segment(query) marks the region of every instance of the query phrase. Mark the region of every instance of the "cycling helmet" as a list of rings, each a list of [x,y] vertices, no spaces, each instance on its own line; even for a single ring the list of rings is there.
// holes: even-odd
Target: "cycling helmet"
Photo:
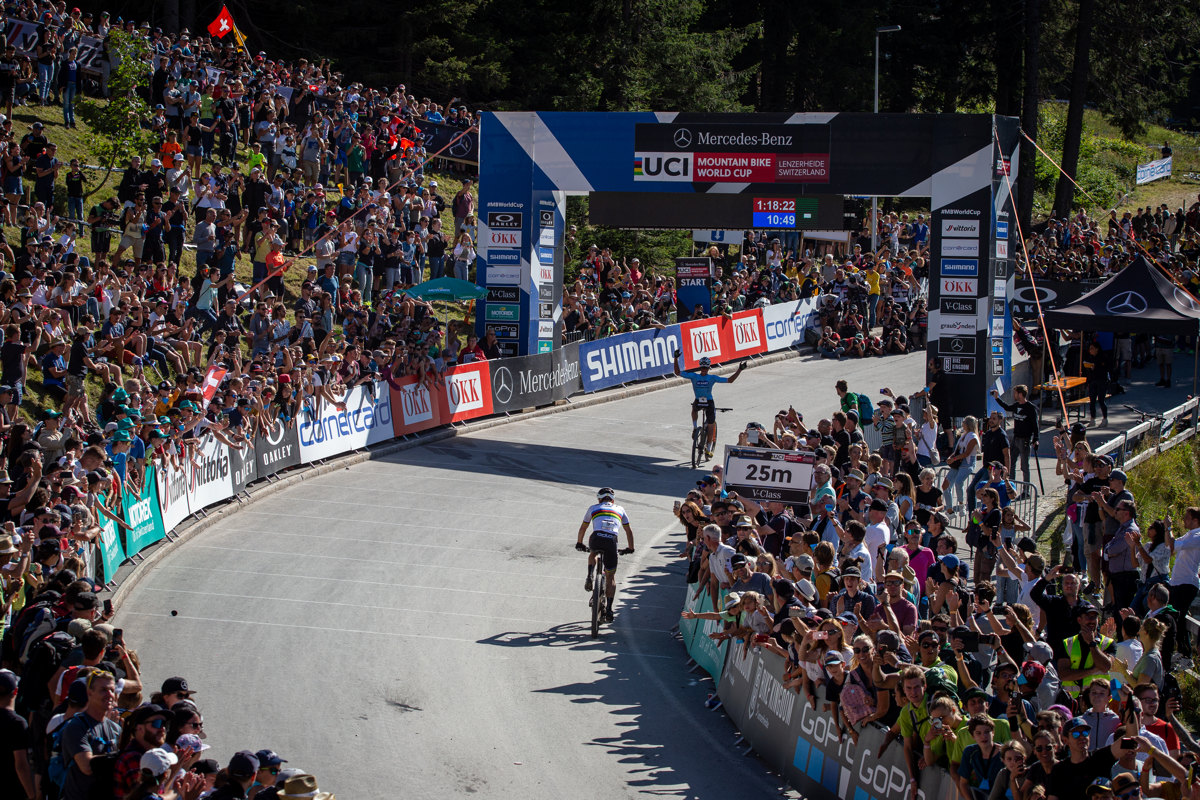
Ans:
[[[707,357],[703,357],[699,359],[698,364],[699,367],[711,367],[711,359]]]
[[[615,499],[615,491],[611,488],[606,487],[598,490],[597,495],[597,499],[601,500],[608,499]]]

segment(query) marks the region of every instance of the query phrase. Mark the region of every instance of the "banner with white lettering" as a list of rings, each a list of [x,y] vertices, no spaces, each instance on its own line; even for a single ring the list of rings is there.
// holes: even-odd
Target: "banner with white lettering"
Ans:
[[[460,127],[421,120],[417,125],[424,137],[423,141],[426,151],[430,155],[437,153],[440,158],[474,164],[479,164],[479,142],[478,131],[465,131]]]
[[[33,21],[9,19],[4,29],[7,43],[15,47],[19,53],[28,57],[36,62],[37,48],[42,36],[42,26]],[[103,42],[92,34],[68,33],[66,46],[74,45],[78,48],[77,61],[84,72],[95,74],[100,74],[103,57]]]
[[[728,643],[724,641],[716,642],[710,636],[723,630],[723,624],[717,620],[701,620],[696,627],[693,637],[687,648],[689,656],[706,671],[719,683],[724,665]],[[697,613],[707,613],[715,610],[710,593],[704,589],[698,599]],[[718,604],[723,604],[726,592],[722,591],[718,595]]]
[[[128,491],[128,483],[122,494],[124,520],[129,529],[126,532],[126,554],[135,554],[165,537],[165,530],[161,516],[156,494],[156,483],[154,477],[155,465],[147,465],[144,480],[139,493],[135,494]]]
[[[439,386],[438,397],[442,423],[450,423],[472,419],[493,413],[489,361],[470,363],[447,369]]]
[[[257,466],[257,478],[263,478],[300,464],[300,450],[297,429],[294,421],[288,424],[277,419],[266,433],[256,435],[254,449]]]
[[[370,385],[359,386],[349,390],[338,404],[323,403],[319,418],[313,418],[308,412],[301,412],[298,429],[300,461],[304,463],[331,457],[389,439],[394,437],[389,387],[384,381]]]
[[[125,554],[118,528],[117,522],[105,514],[97,512],[100,534],[97,541],[103,573],[103,579],[105,583],[113,581],[119,566],[125,559]],[[98,504],[107,507],[107,498],[102,495],[98,497]]]
[[[238,494],[245,490],[248,485],[258,479],[257,459],[255,451],[254,440],[241,443],[238,447],[225,447],[229,457],[232,494]]]
[[[394,433],[399,436],[417,433],[441,425],[442,421],[439,403],[435,402],[435,392],[430,389],[431,381],[421,381],[415,376],[408,376],[396,380],[396,386],[391,387],[391,403]]]
[[[1138,164],[1136,170],[1136,184],[1141,185],[1163,178],[1169,178],[1172,173],[1172,165],[1173,157],[1169,156],[1143,164]]]
[[[673,370],[674,352],[682,347],[680,325],[672,325],[661,329],[643,330],[616,335],[580,344],[580,360],[582,367],[582,380],[584,391],[591,392],[639,380],[671,374]]]
[[[583,387],[580,372],[580,345],[572,342],[559,350],[490,362],[491,395],[493,414],[548,405],[581,391]]]

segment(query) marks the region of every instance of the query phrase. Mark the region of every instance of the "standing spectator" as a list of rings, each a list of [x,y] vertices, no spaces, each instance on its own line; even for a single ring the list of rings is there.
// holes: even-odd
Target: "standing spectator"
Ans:
[[[64,126],[68,128],[76,128],[74,103],[81,77],[80,65],[77,59],[78,53],[78,48],[73,46],[69,49],[65,58],[59,66],[59,89],[61,93]]]
[[[31,745],[28,722],[14,711],[19,682],[18,678],[11,670],[0,670],[0,795],[13,800],[31,800],[36,796],[34,779],[27,751]],[[11,536],[0,537],[0,546],[5,546],[10,555],[14,549]]]
[[[463,180],[463,185],[459,192],[455,194],[452,200],[452,210],[454,217],[454,236],[457,241],[468,216],[473,216],[475,207],[475,201],[471,192],[472,182],[469,178]]]
[[[67,196],[67,219],[78,222],[84,221],[83,205],[85,193],[85,186],[86,178],[80,168],[80,161],[74,157],[69,163],[69,170],[64,179]]]
[[[62,746],[64,756],[67,761],[67,773],[62,796],[63,800],[89,800],[94,773],[93,760],[116,752],[121,733],[121,725],[110,718],[110,713],[117,703],[116,680],[112,673],[94,669],[86,679],[88,700],[84,710],[69,720],[63,727]]]
[[[1189,665],[1192,659],[1192,647],[1191,634],[1186,621],[1187,616],[1200,588],[1200,507],[1191,506],[1184,511],[1183,522],[1187,529],[1185,534],[1175,539],[1174,548],[1175,560],[1169,580],[1170,606],[1174,608],[1176,617],[1177,650],[1180,655]]]
[[[48,212],[53,212],[55,207],[54,198],[54,191],[61,163],[57,158],[57,145],[53,143],[48,143],[43,152],[35,159],[34,168],[36,177],[35,186],[35,195],[38,201],[44,204]]]

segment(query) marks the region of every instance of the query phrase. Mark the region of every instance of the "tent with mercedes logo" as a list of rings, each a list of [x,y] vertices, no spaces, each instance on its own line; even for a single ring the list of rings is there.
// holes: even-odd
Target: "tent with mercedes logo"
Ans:
[[[1178,286],[1158,267],[1140,255],[1136,260],[1102,284],[1069,305],[1044,312],[1045,322],[1048,328],[1126,333],[1169,334],[1177,336],[1193,336],[1200,333],[1200,304],[1190,293]]]

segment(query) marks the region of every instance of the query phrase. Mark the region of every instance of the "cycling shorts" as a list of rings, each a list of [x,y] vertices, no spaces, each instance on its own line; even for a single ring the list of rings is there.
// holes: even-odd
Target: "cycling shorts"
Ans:
[[[712,399],[702,398],[696,398],[693,402],[692,407],[694,411],[702,410],[704,414],[704,425],[715,425],[715,407]]]
[[[592,552],[601,553],[603,557],[603,568],[608,572],[612,572],[616,569],[619,557],[616,537],[593,531],[588,542],[588,547]]]

